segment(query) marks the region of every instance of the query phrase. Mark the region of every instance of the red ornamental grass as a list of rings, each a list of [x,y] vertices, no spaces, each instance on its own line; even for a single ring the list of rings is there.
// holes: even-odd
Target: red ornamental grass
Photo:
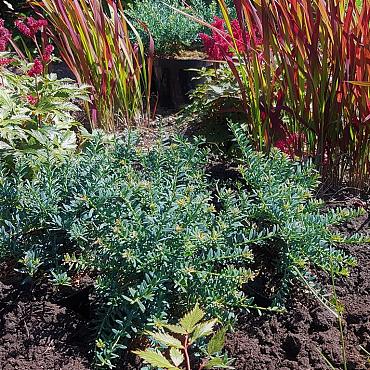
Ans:
[[[121,1],[111,0],[104,2],[100,0],[44,0],[40,2],[32,2],[37,11],[46,15],[54,31],[52,35],[54,43],[58,48],[62,58],[74,74],[79,83],[85,83],[91,86],[91,101],[85,105],[91,124],[94,128],[103,127],[110,131],[115,130],[117,122],[116,115],[120,113],[128,124],[136,124],[138,116],[142,114],[149,117],[151,79],[154,49],[154,42],[149,35],[150,45],[147,58],[144,51],[144,46],[139,36],[127,20]],[[103,2],[109,5],[106,10]],[[147,100],[144,105],[143,96]]]
[[[357,6],[355,0],[287,0],[271,1],[233,0],[242,32],[249,33],[243,38],[244,42],[248,37],[252,47],[247,59],[244,55],[237,55],[239,60],[245,59],[245,63],[241,63],[242,73],[235,67],[235,63],[226,55],[222,58],[228,62],[241,89],[245,108],[250,118],[247,126],[257,144],[256,148],[268,150],[274,144],[287,153],[301,141],[306,154],[313,157],[322,174],[334,182],[340,182],[347,176],[351,183],[357,186],[368,180],[370,168],[370,54],[369,46],[370,34],[370,0],[363,0],[361,6]],[[286,137],[277,137],[274,125],[274,113],[280,111],[285,113],[287,118]],[[277,90],[282,90],[284,94],[283,104],[275,105]],[[256,48],[255,28],[263,38],[263,43],[260,48]],[[218,0],[226,10],[225,0]],[[300,133],[304,133],[304,138],[299,137]],[[267,113],[262,117],[261,112]]]

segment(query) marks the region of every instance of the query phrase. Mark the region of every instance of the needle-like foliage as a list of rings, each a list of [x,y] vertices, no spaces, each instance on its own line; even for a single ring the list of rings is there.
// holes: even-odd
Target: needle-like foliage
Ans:
[[[331,233],[329,226],[347,219],[361,212],[344,211],[321,213],[320,203],[313,199],[312,193],[318,182],[314,171],[296,166],[283,154],[276,149],[271,159],[249,147],[242,130],[232,125],[242,152],[239,171],[242,180],[232,187],[217,185],[205,174],[207,152],[202,141],[189,142],[179,137],[159,143],[149,150],[141,150],[132,138],[109,138],[96,132],[82,151],[60,164],[44,164],[31,180],[23,177],[24,161],[18,160],[15,177],[0,171],[0,250],[3,255],[14,255],[17,259],[29,255],[36,255],[43,269],[56,268],[59,274],[65,272],[69,275],[84,271],[94,277],[101,309],[97,319],[96,361],[99,365],[112,367],[119,352],[131,337],[159,321],[174,319],[197,303],[202,304],[208,315],[213,315],[223,322],[234,321],[238,312],[252,309],[271,310],[268,306],[256,307],[252,291],[248,287],[257,275],[268,270],[275,287],[268,294],[274,308],[282,307],[294,282],[309,283],[312,291],[316,290],[313,280],[315,268],[345,276],[354,261],[334,245],[345,240]],[[69,281],[65,275],[61,281]]]

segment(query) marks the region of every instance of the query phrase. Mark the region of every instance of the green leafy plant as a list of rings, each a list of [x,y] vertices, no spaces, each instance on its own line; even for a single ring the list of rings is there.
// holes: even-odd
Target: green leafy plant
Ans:
[[[279,256],[277,270],[281,279],[274,298],[275,304],[279,305],[285,300],[291,281],[296,279],[309,289],[319,299],[321,289],[317,287],[315,275],[310,271],[310,266],[315,265],[334,276],[348,276],[350,266],[355,266],[355,261],[340,249],[334,247],[343,243],[366,242],[370,240],[369,236],[355,234],[347,238],[337,234],[330,229],[330,225],[337,225],[349,219],[364,214],[364,209],[360,208],[356,210],[340,209],[322,212],[323,202],[312,197],[318,185],[318,174],[313,167],[303,163],[290,161],[286,155],[275,149],[267,156],[254,151],[247,138],[244,128],[235,123],[230,125],[242,154],[239,170],[245,184],[253,189],[252,193],[241,195],[242,203],[249,211],[249,217],[254,220],[263,220],[269,225],[274,225],[276,231],[274,235],[275,245],[279,248],[274,252]]]
[[[59,286],[71,286],[71,279],[65,271],[61,272],[51,271],[52,278],[51,281],[54,285]]]
[[[18,20],[16,25],[32,39],[39,56],[33,58],[28,50],[24,54],[11,38],[10,34],[4,26],[3,21],[0,25],[0,34],[8,37],[1,40],[3,45],[0,56],[0,157],[9,169],[14,170],[16,160],[27,153],[29,161],[29,167],[34,168],[31,158],[32,154],[43,157],[45,161],[58,160],[77,148],[77,135],[80,125],[73,114],[80,110],[75,101],[87,100],[88,86],[79,86],[69,79],[57,79],[56,74],[47,74],[47,67],[52,59],[53,46],[45,42],[45,20],[35,20],[30,17],[25,22]],[[42,33],[43,43],[38,42],[38,32]],[[13,52],[6,50],[7,43],[13,47]]]
[[[343,242],[354,242],[361,237],[344,238],[330,231],[330,225],[339,223],[363,212],[344,210],[322,212],[321,205],[312,195],[318,183],[316,172],[303,164],[295,164],[279,151],[274,149],[270,157],[254,151],[248,142],[241,127],[231,125],[239,144],[240,181],[231,186],[215,184],[206,174],[208,152],[202,140],[196,139],[191,143],[180,137],[158,142],[153,148],[142,150],[132,132],[122,136],[107,136],[98,131],[93,133],[81,152],[75,153],[62,163],[45,163],[31,180],[22,176],[23,159],[17,162],[16,175],[10,176],[0,170],[0,251],[3,256],[21,256],[30,249],[36,251],[48,267],[71,275],[82,270],[96,277],[95,286],[101,309],[97,318],[96,345],[96,364],[105,367],[113,367],[120,351],[128,345],[130,338],[165,320],[172,323],[182,313],[201,301],[205,311],[225,324],[234,322],[238,311],[282,309],[290,290],[297,282],[319,296],[321,288],[315,278],[314,267],[345,277],[355,261],[335,246]],[[256,275],[266,270],[268,265],[274,286],[270,293],[271,307],[257,306],[249,287]],[[261,255],[261,266],[254,264],[254,253]]]
[[[26,252],[24,256],[19,260],[19,262],[22,266],[22,268],[17,270],[18,271],[27,275],[32,278],[38,272],[39,268],[43,263],[40,258],[35,251],[30,250]]]
[[[153,38],[155,45],[156,54],[162,56],[169,56],[177,54],[181,54],[181,51],[187,50],[201,49],[201,44],[198,34],[204,30],[204,27],[183,16],[164,4],[183,10],[189,14],[196,15],[207,21],[212,21],[213,17],[219,13],[216,1],[207,2],[204,0],[194,0],[188,3],[183,1],[177,0],[164,1],[158,0],[139,0],[129,5],[128,14],[132,19],[137,21],[138,28],[143,39],[148,47],[150,41],[148,35],[143,28],[140,28],[140,24],[145,24]]]
[[[204,318],[205,314],[197,305],[195,308],[184,316],[176,325],[163,324],[163,328],[167,329],[171,334],[163,330],[156,332],[148,332],[146,333],[152,341],[162,346],[162,352],[169,353],[169,358],[159,351],[150,349],[138,351],[132,351],[145,361],[156,368],[160,368],[172,370],[178,370],[183,369],[190,370],[195,367],[191,366],[190,349],[196,345],[202,339],[213,335],[209,341],[208,345],[204,351],[205,358],[201,360],[198,369],[227,368],[233,368],[229,365],[231,361],[226,357],[221,355],[225,339],[225,329],[221,329],[214,334],[214,327],[217,323],[217,319],[206,321],[200,321]]]
[[[73,2],[66,0],[47,0],[40,3],[34,1],[34,7],[41,13],[46,15],[53,28],[51,35],[60,52],[61,56],[75,76],[79,84],[87,84],[92,86],[90,102],[85,106],[93,128],[103,128],[109,131],[113,131],[124,125],[129,125],[137,123],[149,117],[150,106],[149,101],[150,95],[153,47],[149,48],[147,56],[144,52],[144,48],[141,38],[133,26],[127,19],[121,3],[110,0],[106,1],[106,7],[100,0],[77,1]]]
[[[254,230],[252,226],[242,224],[243,216],[237,208],[237,200],[233,192],[223,191],[218,195],[224,204],[222,212],[217,213],[212,203],[212,195],[204,172],[206,155],[204,150],[179,138],[166,145],[160,144],[148,152],[137,149],[133,139],[115,139],[111,142],[104,136],[95,133],[83,152],[61,165],[45,164],[30,183],[7,176],[1,180],[0,211],[1,248],[5,253],[22,254],[31,244],[46,260],[63,262],[63,255],[68,251],[65,262],[68,266],[99,272],[96,287],[102,301],[97,338],[97,362],[105,366],[113,366],[117,353],[132,335],[158,319],[171,318],[170,307],[186,308],[201,300],[208,311],[228,321],[234,318],[233,307],[253,307],[252,299],[243,293],[242,285],[254,277],[248,265],[252,258],[249,249],[250,244],[264,243],[272,230]],[[78,262],[71,257],[75,252]],[[244,233],[246,227],[250,230]]]
[[[204,68],[198,71],[198,77],[196,77],[200,82],[190,94],[191,103],[185,107],[180,117],[179,121],[183,121],[188,124],[195,121],[201,121],[199,122],[214,120],[221,116],[224,120],[226,116],[233,113],[240,113],[244,116],[245,115],[240,88],[235,82],[235,78],[229,67],[222,63],[218,68]]]
[[[72,103],[71,99],[87,99],[87,90],[84,86],[79,87],[73,81],[66,79],[58,79],[55,74],[40,76],[37,81],[27,75],[16,73],[8,69],[0,71],[4,83],[0,93],[0,156],[10,169],[14,169],[16,159],[28,153],[29,166],[34,169],[30,154],[41,157],[46,161],[51,160],[59,160],[77,148],[77,135],[80,125],[78,121],[74,118],[73,113],[81,109],[76,104]],[[37,96],[37,102],[26,98],[30,96]]]

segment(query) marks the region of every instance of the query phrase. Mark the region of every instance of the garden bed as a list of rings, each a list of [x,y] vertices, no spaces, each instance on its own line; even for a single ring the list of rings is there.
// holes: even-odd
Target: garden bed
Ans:
[[[90,0],[45,0],[25,7],[27,16],[14,10],[7,21],[0,21],[0,370],[76,369],[195,370],[233,367],[238,370],[308,369],[361,370],[370,369],[370,185],[370,55],[369,46],[370,2],[341,0],[256,2],[232,0],[182,0],[126,2]]]
[[[340,333],[337,322],[331,313],[309,294],[303,294],[301,290],[294,290],[287,306],[287,313],[280,315],[248,315],[241,317],[235,333],[230,334],[227,346],[229,353],[236,359],[235,368],[239,370],[260,369],[268,370],[309,369],[322,370],[331,368],[325,362],[323,355],[331,362],[335,369],[341,368],[341,358]],[[344,316],[346,323],[345,331],[347,362],[348,369],[356,370],[369,369],[366,354],[360,349],[360,345],[368,351],[370,347],[370,253],[368,245],[346,246],[346,251],[357,259],[358,266],[352,270],[349,278],[337,282],[336,290],[339,298],[345,308]],[[365,221],[366,217],[362,217],[345,227],[348,233],[352,232]],[[329,291],[333,291],[329,280],[323,278],[323,283]]]
[[[91,280],[87,277],[79,277],[79,288],[67,288],[63,291],[53,289],[52,285],[42,280],[34,286],[24,281],[23,276],[15,271],[16,264],[10,261],[1,266],[0,287],[0,362],[2,370],[25,369],[85,370],[92,369],[93,329],[93,321],[96,303],[91,288]],[[301,289],[293,289],[287,308],[287,314],[264,314],[260,316],[253,312],[241,317],[234,333],[229,334],[226,346],[229,356],[235,358],[234,366],[236,370],[310,369],[319,370],[328,368],[321,353],[332,363],[335,368],[340,368],[341,359],[340,334],[335,317],[311,296],[303,293]],[[360,346],[370,351],[370,251],[367,245],[345,246],[346,251],[356,258],[359,265],[352,270],[349,278],[341,280],[337,285],[337,293],[340,300],[344,305],[346,325],[345,330],[347,350],[348,369],[359,370],[368,368],[367,358]],[[343,226],[341,230],[351,235],[365,220],[367,216],[363,216]],[[131,365],[121,364],[118,369],[134,368],[140,370],[140,362],[130,355]],[[330,281],[323,279],[324,285],[331,291]],[[356,201],[351,200],[350,205],[356,205]],[[368,224],[364,231],[369,231]]]

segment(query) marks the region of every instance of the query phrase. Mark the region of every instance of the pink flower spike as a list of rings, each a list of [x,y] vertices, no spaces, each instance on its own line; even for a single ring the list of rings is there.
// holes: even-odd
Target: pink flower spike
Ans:
[[[15,61],[15,59],[9,58],[0,58],[0,66],[6,66],[10,64]]]
[[[244,30],[237,19],[231,20],[231,25],[232,35],[226,28],[225,22],[222,18],[214,17],[213,27],[211,37],[201,33],[199,36],[203,43],[204,49],[210,59],[221,60],[226,58],[233,57],[235,52],[243,54],[250,48],[251,39],[251,35]],[[253,36],[256,47],[262,45],[262,38],[256,29]]]
[[[47,46],[46,44],[45,51],[46,52],[49,54],[51,54],[54,50],[54,46],[50,44],[48,44]]]
[[[35,77],[42,74],[43,72],[43,65],[40,59],[38,59],[38,58],[34,60],[34,63],[30,70],[27,72],[28,76],[33,77]]]
[[[38,102],[38,98],[31,95],[29,95],[25,98],[27,98],[28,103],[32,105],[36,105]]]
[[[4,25],[5,23],[3,19],[0,19],[0,52],[6,50],[8,44],[10,39],[11,39],[11,33]]]
[[[37,31],[41,30],[42,27],[46,27],[48,24],[48,22],[44,19],[35,20],[33,17],[29,17],[26,21],[27,22],[27,26],[31,29],[36,33]]]
[[[22,34],[30,38],[34,38],[37,32],[48,25],[48,22],[44,19],[35,20],[33,17],[28,17],[25,22],[19,19],[14,22],[16,26]]]
[[[42,60],[46,63],[50,62],[52,52],[54,51],[54,46],[50,44],[48,44],[45,48],[42,56]]]
[[[22,34],[26,36],[26,37],[33,38],[34,34],[32,33],[31,29],[20,20],[16,20],[14,23],[15,25]]]

